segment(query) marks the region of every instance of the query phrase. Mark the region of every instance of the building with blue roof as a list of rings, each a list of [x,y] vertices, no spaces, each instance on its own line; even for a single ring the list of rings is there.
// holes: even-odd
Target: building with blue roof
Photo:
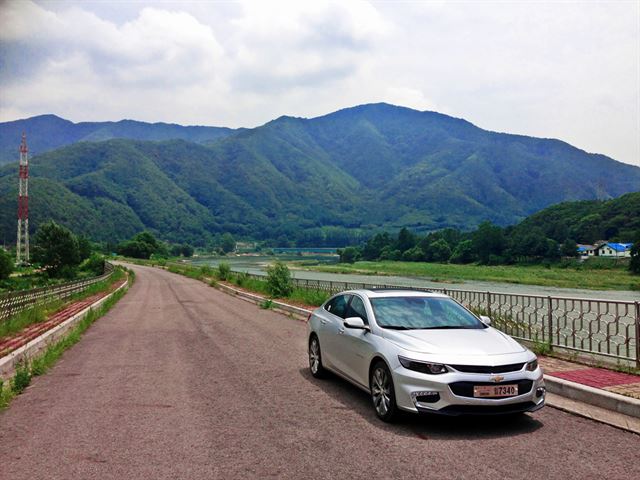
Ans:
[[[596,256],[609,257],[631,257],[631,248],[633,247],[633,243],[624,243],[608,242],[598,247],[596,251]]]

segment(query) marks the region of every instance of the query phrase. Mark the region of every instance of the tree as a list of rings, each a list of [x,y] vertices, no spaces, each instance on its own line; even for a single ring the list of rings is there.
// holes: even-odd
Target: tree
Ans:
[[[164,257],[168,256],[168,250],[165,244],[156,239],[151,232],[145,231],[137,234],[130,240],[122,243],[119,245],[117,250],[119,254],[129,257],[135,258],[148,259],[153,255],[159,257]]]
[[[474,249],[482,263],[488,263],[491,255],[498,256],[502,255],[506,247],[506,240],[502,228],[494,225],[490,222],[483,222],[473,234],[472,238]]]
[[[378,259],[381,255],[383,248],[388,246],[392,243],[391,238],[387,232],[377,234],[373,237],[367,241],[362,251],[362,258],[369,261]]]
[[[189,257],[193,256],[194,250],[192,246],[188,244],[176,244],[171,247],[169,251],[172,256],[179,256],[181,255],[185,257]]]
[[[236,247],[236,242],[234,238],[230,233],[227,232],[222,235],[221,242],[221,247],[224,253],[228,253],[234,251]]]
[[[443,238],[437,240],[429,245],[430,256],[434,262],[447,262],[451,255],[451,250],[448,244]]]
[[[90,257],[92,252],[92,247],[90,242],[88,238],[84,236],[80,236],[76,239],[78,240],[78,245],[80,260],[81,262]]]
[[[340,263],[353,263],[358,260],[360,256],[360,252],[358,248],[354,247],[346,247],[343,249],[338,249],[337,253],[339,254],[340,258]]]
[[[9,252],[6,252],[4,249],[0,248],[0,280],[7,279],[14,270],[14,264],[13,259]]]
[[[148,243],[130,240],[120,244],[117,249],[118,253],[127,257],[145,259],[149,259],[155,250],[153,246]]]
[[[459,243],[454,250],[450,258],[450,263],[456,263],[465,264],[470,263],[474,261],[474,253],[473,242],[470,240],[464,240]]]
[[[410,231],[406,228],[402,228],[399,233],[395,249],[401,251],[399,252],[404,252],[412,248],[416,245],[416,236]]]
[[[561,252],[562,256],[571,257],[577,257],[578,255],[577,245],[575,241],[570,239],[566,239],[561,246]]]
[[[640,274],[640,236],[634,243],[631,249],[631,259],[629,265],[629,269],[632,273],[637,275]]]
[[[74,234],[70,230],[52,221],[40,225],[34,239],[33,259],[42,265],[50,277],[56,277],[60,276],[71,277],[75,274],[75,268],[80,264],[80,255],[78,241]]]

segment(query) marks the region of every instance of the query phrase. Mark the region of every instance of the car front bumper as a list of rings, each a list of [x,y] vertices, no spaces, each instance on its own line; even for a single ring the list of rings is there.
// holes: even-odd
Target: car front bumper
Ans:
[[[495,382],[497,375],[454,372],[437,375],[430,375],[409,370],[401,366],[392,372],[397,404],[402,410],[413,412],[452,415],[472,414],[477,415],[493,415],[536,411],[544,406],[546,391],[542,371],[538,368],[532,372],[524,370],[501,374],[502,380]],[[518,395],[499,398],[478,398],[473,396],[473,385],[511,385],[518,384]]]

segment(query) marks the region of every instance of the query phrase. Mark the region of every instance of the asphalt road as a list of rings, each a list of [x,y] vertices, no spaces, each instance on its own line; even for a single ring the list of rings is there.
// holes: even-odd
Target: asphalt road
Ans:
[[[420,478],[459,479],[464,478],[625,479],[640,478],[640,437],[547,407],[518,421],[495,418],[465,419],[408,416],[395,426],[377,421],[366,394],[335,378],[318,382],[307,373],[304,323],[239,300],[193,280],[151,268],[135,267],[138,281],[110,313],[98,321],[46,376],[40,377],[0,415],[0,479],[51,479],[334,478]]]

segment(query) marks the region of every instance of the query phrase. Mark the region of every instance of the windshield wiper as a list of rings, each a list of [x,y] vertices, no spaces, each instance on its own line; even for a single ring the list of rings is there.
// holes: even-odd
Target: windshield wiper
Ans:
[[[401,330],[409,330],[414,328],[400,325],[390,325],[386,326],[380,325],[381,327],[386,329]]]
[[[477,327],[467,326],[434,326],[432,327],[423,327],[419,329],[428,329],[426,330],[433,329],[472,329]]]

